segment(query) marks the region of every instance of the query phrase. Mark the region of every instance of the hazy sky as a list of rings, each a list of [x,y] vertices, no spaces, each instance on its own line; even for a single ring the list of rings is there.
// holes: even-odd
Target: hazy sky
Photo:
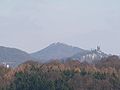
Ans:
[[[110,53],[120,54],[120,0],[0,0],[0,46],[6,46],[18,48],[24,50],[28,52],[33,52],[37,50],[39,50],[45,47],[54,42],[61,42],[75,46],[81,47],[81,48],[85,49],[89,49],[94,48],[98,45],[100,45],[103,51]]]

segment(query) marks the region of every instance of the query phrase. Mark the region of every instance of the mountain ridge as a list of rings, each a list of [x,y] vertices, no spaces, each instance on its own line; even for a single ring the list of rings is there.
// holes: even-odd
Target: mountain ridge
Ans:
[[[16,66],[28,60],[34,59],[30,56],[30,54],[24,51],[16,48],[4,47],[4,46],[0,46],[0,63],[4,63],[4,64],[12,64],[13,66]],[[14,65],[13,65],[14,64]]]
[[[46,60],[53,59],[60,59],[64,58],[69,57],[79,52],[83,52],[86,50],[76,47],[75,47],[65,44],[58,42],[57,43],[53,43],[51,44],[47,47],[41,50],[31,54],[34,58]]]
[[[40,62],[44,62],[42,63],[52,60],[69,60],[69,59],[82,61],[86,61],[90,63],[94,61],[95,60],[100,60],[102,58],[107,56],[107,54],[106,54],[99,49],[101,48],[98,48],[94,50],[88,50],[82,49],[78,47],[76,47],[62,43],[58,42],[57,43],[53,43],[48,46],[47,47],[40,50],[36,52],[32,53],[28,53],[22,50],[16,48],[12,48],[8,47],[0,46],[0,63],[8,64],[13,63],[13,66],[16,66],[20,64],[29,60],[39,61]]]

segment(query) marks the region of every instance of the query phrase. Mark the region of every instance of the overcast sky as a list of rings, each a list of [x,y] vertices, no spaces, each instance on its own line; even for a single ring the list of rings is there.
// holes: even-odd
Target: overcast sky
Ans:
[[[24,50],[28,52],[33,52],[41,49],[45,47],[54,42],[62,42],[70,45],[77,46],[81,48],[86,49],[96,48],[97,44],[101,46],[102,50],[108,53],[120,54],[120,0],[0,0],[0,46],[6,46],[18,48]]]

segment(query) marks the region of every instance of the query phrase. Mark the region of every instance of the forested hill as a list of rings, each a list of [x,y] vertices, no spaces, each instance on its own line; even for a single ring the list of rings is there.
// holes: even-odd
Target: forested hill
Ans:
[[[28,61],[20,65],[16,68],[14,69],[10,68],[6,68],[2,66],[0,68],[0,90],[120,90],[120,60],[118,56],[112,56],[103,59],[99,61],[94,65],[91,65],[85,62],[80,63],[82,62],[75,60],[70,60],[63,62],[59,62],[57,59],[55,62],[55,60],[48,63],[44,63],[44,64],[36,62],[30,61]]]
[[[42,60],[42,62],[48,61],[52,59],[61,59],[70,57],[78,53],[83,53],[88,51],[83,49],[82,49],[78,47],[76,47],[62,43],[58,42],[57,43],[53,43],[51,44],[47,47],[43,49],[38,51],[31,54],[31,56],[39,60]]]
[[[33,60],[34,58],[30,56],[31,55],[26,52],[19,49],[13,48],[8,47],[0,46],[0,64],[4,63],[7,64],[11,66],[16,66],[28,60]]]

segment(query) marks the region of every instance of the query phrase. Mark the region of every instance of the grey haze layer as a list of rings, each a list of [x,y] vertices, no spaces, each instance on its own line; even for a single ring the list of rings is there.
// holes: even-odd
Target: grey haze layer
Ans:
[[[78,53],[82,53],[87,51],[88,50],[84,50],[80,48],[71,46],[61,43],[54,43],[45,48],[37,52],[31,54],[33,57],[39,60],[47,61],[50,60],[54,59],[58,59],[58,60],[70,57]]]
[[[76,46],[89,49],[89,48],[93,48],[97,46],[96,45],[100,44],[105,52],[114,53],[115,53],[119,54],[120,46],[120,42],[119,44],[118,40],[120,37],[120,0],[0,0],[0,45],[3,46],[7,46],[19,48],[24,49],[31,52],[34,50],[42,49],[50,43],[57,42],[62,42]]]
[[[28,54],[28,53],[18,49],[14,48],[12,48],[0,46],[0,63],[4,63],[14,66],[16,66],[22,63],[23,63],[28,60],[36,60],[29,55],[31,54]]]
[[[90,51],[92,50],[86,50],[76,47],[71,46],[66,44],[60,43],[54,43],[52,44],[51,44],[47,47],[41,50],[31,54],[28,54],[27,52],[14,48],[4,47],[0,46],[0,64],[2,64],[2,63],[6,65],[7,64],[13,67],[23,63],[27,61],[32,60],[40,62],[47,62],[53,60],[80,60],[80,62],[88,61],[86,62],[91,63],[96,60],[97,61],[102,59],[100,58],[103,58],[107,56],[109,56],[103,52],[99,49],[98,51],[97,49]]]
[[[86,50],[76,47],[71,46],[66,44],[60,43],[54,43],[50,45],[49,46],[41,50],[31,54],[32,57],[36,58],[36,60],[40,60],[42,62],[46,62],[52,60],[80,60],[78,61],[83,62],[85,61],[89,63],[91,63],[95,61],[101,60],[103,58],[109,56],[100,50],[102,49],[100,49],[96,50],[98,49],[90,50]]]

